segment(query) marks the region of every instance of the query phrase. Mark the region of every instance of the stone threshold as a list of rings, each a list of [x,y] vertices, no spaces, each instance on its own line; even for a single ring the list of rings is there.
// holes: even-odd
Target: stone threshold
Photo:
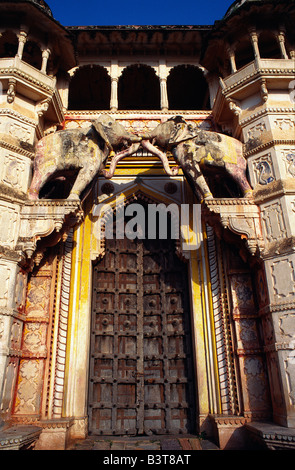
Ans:
[[[295,450],[295,428],[289,428],[277,425],[273,423],[261,422],[252,422],[245,425],[251,439],[252,439],[263,448],[271,450]]]
[[[42,427],[33,426],[29,425],[25,426],[17,426],[10,427],[6,429],[2,428],[0,432],[0,450],[28,450],[33,448],[40,435],[42,431]]]

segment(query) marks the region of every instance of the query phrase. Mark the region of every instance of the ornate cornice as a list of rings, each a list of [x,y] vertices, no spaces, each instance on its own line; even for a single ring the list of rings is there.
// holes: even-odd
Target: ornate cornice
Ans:
[[[52,87],[51,87],[47,85],[43,82],[24,72],[15,67],[9,67],[5,68],[0,68],[0,76],[3,75],[9,75],[10,77],[19,78],[25,80],[36,87],[37,87],[43,91],[49,93],[51,96],[54,92],[54,88],[55,90],[54,83]],[[47,80],[51,77],[46,76]]]

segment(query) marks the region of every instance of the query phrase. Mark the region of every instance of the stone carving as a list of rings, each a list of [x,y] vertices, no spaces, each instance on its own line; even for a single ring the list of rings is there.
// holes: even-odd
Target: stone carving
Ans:
[[[262,220],[264,225],[265,231],[265,235],[268,242],[275,241],[288,236],[282,207],[279,201],[274,203],[271,203],[264,206],[262,210]]]
[[[78,199],[83,190],[90,184],[95,176],[104,166],[109,156],[113,157],[110,170],[110,175],[105,171],[105,175],[110,177],[113,173],[118,160],[133,153],[138,149],[141,139],[133,134],[129,133],[124,127],[107,115],[101,115],[91,126],[84,129],[73,129],[60,131],[46,136],[38,142],[36,149],[36,155],[34,163],[34,174],[30,189],[28,194],[30,199],[38,199],[39,192],[46,182],[55,177],[60,177],[65,178],[67,172],[72,171],[79,173],[72,188],[70,193],[69,198],[74,199]],[[116,156],[114,152],[114,149],[119,150]]]
[[[32,129],[29,129],[26,125],[22,125],[15,122],[12,122],[10,126],[9,133],[12,137],[17,137],[21,141],[28,143],[31,143],[32,135]]]
[[[22,360],[20,365],[19,374],[19,381],[17,394],[16,398],[15,409],[15,414],[28,414],[37,413],[39,410],[39,406],[41,394],[41,387],[39,378],[43,371],[43,365],[41,361],[35,360]]]
[[[3,182],[14,188],[19,189],[23,189],[24,184],[23,180],[23,176],[25,173],[26,166],[24,161],[19,158],[15,157],[12,155],[8,155],[4,161],[4,171]]]
[[[14,208],[8,207],[3,204],[0,204],[0,241],[1,245],[11,247],[15,239],[16,227],[18,215]]]
[[[0,307],[5,307],[7,304],[8,292],[9,286],[10,270],[6,265],[2,264],[0,266]]]
[[[218,199],[216,198],[212,200],[206,200],[203,209],[203,214],[205,217],[208,224],[216,228],[216,232],[220,233],[219,226],[225,229],[228,229],[235,234],[240,235],[241,239],[245,241],[246,246],[252,256],[256,255],[264,249],[264,242],[261,228],[260,217],[260,210],[258,206],[254,204],[253,200],[248,198],[240,199]]]
[[[293,152],[291,152],[287,154],[285,158],[287,163],[287,170],[290,176],[295,177],[295,153]]]
[[[58,201],[42,200],[36,201],[28,201],[23,207],[21,213],[21,223],[20,230],[21,236],[18,241],[19,247],[28,258],[31,259],[37,247],[37,242],[49,236],[55,231],[55,241],[51,240],[52,246],[62,239],[66,239],[67,234],[71,227],[75,225],[81,221],[83,217],[80,201],[70,200]]]
[[[293,294],[294,296],[295,288],[295,275],[294,266],[292,260],[287,259],[282,259],[274,262],[271,268],[275,292],[278,297],[287,297]]]
[[[258,179],[258,183],[262,185],[266,185],[274,181],[274,179],[271,166],[269,162],[265,160],[261,160],[256,166],[256,168],[259,173]]]
[[[139,134],[143,139],[142,146],[162,160],[166,172],[170,175],[176,175],[179,168],[170,168],[166,153],[171,150],[174,157],[195,189],[200,191],[204,199],[212,199],[213,197],[202,172],[224,170],[237,182],[245,197],[251,197],[252,193],[252,189],[249,184],[246,177],[246,171],[247,163],[243,156],[242,147],[242,143],[231,137],[213,132],[201,130],[197,127],[187,123],[181,116],[176,116],[163,123],[158,125],[153,131],[145,134]]]

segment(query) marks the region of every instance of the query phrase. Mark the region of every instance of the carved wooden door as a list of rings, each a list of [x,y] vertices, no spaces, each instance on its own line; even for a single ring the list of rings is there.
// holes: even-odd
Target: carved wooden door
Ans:
[[[187,266],[176,256],[174,242],[167,240],[106,240],[106,255],[93,269],[93,303],[89,398],[89,434],[113,435],[142,434],[190,433],[194,431],[195,411],[194,383],[188,291]]]

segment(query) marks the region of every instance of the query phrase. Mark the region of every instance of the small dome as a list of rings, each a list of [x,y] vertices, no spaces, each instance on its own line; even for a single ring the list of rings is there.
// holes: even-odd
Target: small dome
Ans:
[[[51,16],[53,16],[52,13],[52,12],[47,3],[43,0],[28,0],[42,8],[45,12]]]
[[[228,9],[224,17],[225,20],[227,18],[238,11],[240,7],[247,3],[255,3],[257,4],[262,3],[265,1],[263,0],[236,0]]]
[[[43,0],[0,0],[0,3],[5,3],[10,1],[13,3],[23,3],[27,2],[32,3],[39,7],[39,8],[45,12],[50,16],[53,17],[52,11],[51,10],[47,3]]]

